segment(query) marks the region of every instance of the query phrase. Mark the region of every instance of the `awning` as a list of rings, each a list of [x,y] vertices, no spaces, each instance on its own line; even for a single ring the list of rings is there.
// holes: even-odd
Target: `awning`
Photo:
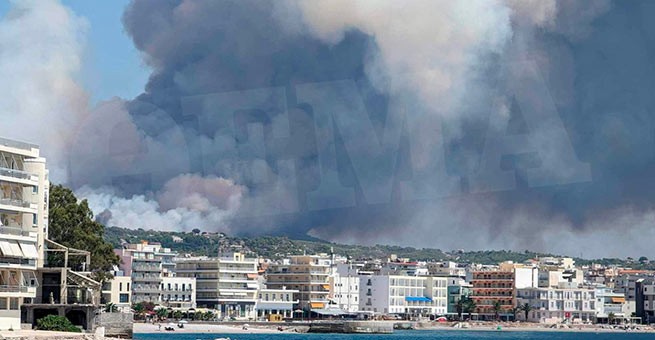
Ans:
[[[316,313],[320,315],[334,316],[338,316],[347,314],[347,313],[340,309],[333,308],[329,308],[327,309],[312,309],[312,312]]]
[[[404,298],[406,299],[405,300],[409,302],[432,302],[432,300],[430,298],[426,297],[416,297],[408,296]]]
[[[324,308],[325,304],[320,302],[311,302],[310,305],[311,308],[314,309],[320,309]]]
[[[256,279],[258,278],[258,274],[256,274],[248,273],[247,276],[247,278],[252,279]]]
[[[36,247],[34,244],[22,242],[19,242],[21,249],[26,258],[38,258],[38,252]]]
[[[25,256],[22,251],[18,243],[19,242],[11,242],[9,243],[14,256],[20,257],[24,257]]]
[[[331,288],[329,284],[324,284],[323,287],[324,289],[329,290],[331,289],[329,288]]]
[[[14,256],[10,245],[8,241],[0,240],[0,250],[4,256]]]
[[[625,302],[625,298],[623,297],[612,297],[611,299],[612,303],[623,303]]]

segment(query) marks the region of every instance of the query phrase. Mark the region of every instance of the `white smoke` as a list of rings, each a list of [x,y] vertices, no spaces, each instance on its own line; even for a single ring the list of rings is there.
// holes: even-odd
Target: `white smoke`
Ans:
[[[77,16],[56,0],[11,1],[11,7],[0,23],[0,92],[3,96],[0,102],[0,119],[2,123],[2,136],[39,144],[43,154],[49,158],[49,165],[52,179],[59,181],[65,180],[65,161],[71,134],[79,120],[87,112],[88,96],[79,84],[77,77],[81,69],[85,38],[88,27],[87,20]]]
[[[418,98],[423,101],[427,108],[444,116],[452,116],[457,113],[459,104],[466,94],[473,72],[489,54],[501,53],[512,36],[510,21],[510,10],[500,1],[437,1],[431,0],[402,2],[390,1],[358,1],[338,0],[334,1],[301,1],[297,3],[307,28],[315,36],[329,43],[338,43],[348,30],[357,29],[374,37],[376,50],[372,50],[366,69],[367,75],[379,89],[394,95],[418,94]]]
[[[240,206],[241,199],[245,192],[244,188],[227,179],[215,177],[204,177],[188,174],[183,174],[168,181],[161,190],[153,195],[138,195],[128,198],[117,196],[113,189],[105,187],[101,188],[82,187],[76,192],[79,196],[87,199],[90,207],[102,217],[105,225],[171,231],[190,230],[197,228],[207,230],[229,232],[229,227],[225,221],[234,215]]]

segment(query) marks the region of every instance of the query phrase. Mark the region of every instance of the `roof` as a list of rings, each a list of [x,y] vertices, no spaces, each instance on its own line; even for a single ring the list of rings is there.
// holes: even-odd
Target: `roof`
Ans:
[[[432,302],[432,300],[431,298],[420,296],[422,297],[416,297],[409,296],[405,297],[405,300],[409,302]]]

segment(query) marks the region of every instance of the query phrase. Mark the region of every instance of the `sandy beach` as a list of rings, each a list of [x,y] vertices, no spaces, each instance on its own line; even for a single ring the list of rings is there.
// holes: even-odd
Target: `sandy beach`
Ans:
[[[463,324],[465,327],[454,327],[455,323],[421,323],[417,324],[415,330],[434,331],[499,331],[498,326],[500,326],[500,331],[550,332],[584,332],[597,333],[601,332],[638,333],[655,333],[655,329],[644,325],[638,325],[639,329],[630,330],[605,328],[600,325],[574,325],[566,327],[555,328],[551,328],[550,325],[527,323],[498,323],[477,322]],[[303,333],[307,331],[307,326],[284,323],[277,324],[273,323],[269,325],[255,324],[249,325],[245,330],[241,325],[221,324],[213,324],[191,323],[187,324],[181,329],[176,327],[174,331],[165,331],[164,326],[168,323],[161,323],[161,330],[157,324],[134,323],[134,333],[201,333],[224,334],[251,334],[294,333],[299,332]],[[283,331],[277,329],[278,325],[282,327]],[[402,330],[398,330],[395,332],[402,332]]]
[[[270,326],[252,325],[244,329],[244,327],[240,325],[212,324],[189,323],[184,325],[184,328],[175,327],[175,331],[165,331],[164,328],[167,323],[161,323],[161,329],[158,324],[140,323],[135,323],[133,327],[134,333],[202,333],[225,334],[256,334],[261,333],[265,334],[276,333],[295,333],[296,329],[301,332],[306,331],[307,327],[305,326],[295,326],[292,324],[271,324]],[[284,330],[282,331],[277,330],[277,326],[282,326]]]

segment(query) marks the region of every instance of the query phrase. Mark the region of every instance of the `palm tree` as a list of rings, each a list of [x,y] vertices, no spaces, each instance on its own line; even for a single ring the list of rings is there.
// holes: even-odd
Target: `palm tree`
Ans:
[[[134,304],[132,307],[134,313],[137,318],[141,317],[145,312],[145,308],[143,304],[139,302],[139,303]]]
[[[502,309],[502,305],[500,301],[499,300],[495,300],[497,301],[494,301],[493,306],[494,315],[496,320],[499,320],[499,316]]]
[[[118,311],[118,307],[113,303],[110,302],[105,305],[104,311],[108,313],[113,313]]]
[[[471,315],[475,310],[477,306],[474,300],[469,297],[465,297],[464,306],[465,307],[463,309],[466,314],[467,312],[470,320],[471,316]]]
[[[180,320],[178,319],[182,318],[183,313],[179,310],[177,310],[173,312],[173,318],[175,318],[176,320]]]
[[[517,316],[519,311],[521,311],[521,307],[517,305],[518,306],[514,306],[511,311],[512,311],[512,314],[515,322],[517,320]]]
[[[462,315],[464,310],[465,304],[465,298],[467,297],[460,297],[457,302],[455,308],[456,306],[456,311],[458,315],[459,320],[461,321],[462,319]]]
[[[521,310],[525,313],[525,320],[528,321],[528,318],[530,311],[534,310],[532,309],[534,308],[527,303],[525,303],[525,304],[521,306]]]
[[[612,312],[611,311],[608,315],[608,324],[612,324],[614,323],[616,319],[616,315]]]
[[[165,320],[168,316],[168,311],[166,308],[162,307],[162,308],[157,309],[156,313],[157,317],[161,320]]]

